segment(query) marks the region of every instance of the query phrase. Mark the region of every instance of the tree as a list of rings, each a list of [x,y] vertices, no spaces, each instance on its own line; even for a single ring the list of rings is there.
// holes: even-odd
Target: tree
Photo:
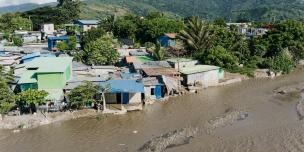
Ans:
[[[75,36],[70,36],[68,40],[68,44],[67,42],[68,48],[69,50],[73,50],[76,49],[77,45],[77,37]]]
[[[114,25],[116,20],[116,16],[115,15],[111,15],[109,16],[108,16],[104,18],[99,22],[98,26],[105,30],[106,32],[110,32],[112,33],[114,29],[115,26]]]
[[[14,32],[16,30],[31,30],[32,28],[32,21],[27,18],[25,18],[21,17],[20,13],[9,13],[1,15],[0,20],[0,30],[1,32],[10,33]]]
[[[134,39],[136,35],[138,29],[139,29],[137,24],[135,18],[125,17],[124,18],[118,19],[114,24],[114,29],[113,31],[114,35],[120,38],[127,38]]]
[[[211,47],[210,51],[206,52],[205,53],[198,56],[198,59],[203,63],[210,65],[215,65],[221,67],[227,68],[230,69],[237,65],[235,64],[237,63],[235,57],[224,48],[221,46],[217,46],[212,48]]]
[[[46,104],[46,100],[45,99],[48,95],[48,93],[46,91],[42,90],[29,89],[25,91],[22,91],[22,92],[18,94],[18,100],[22,102],[27,104],[28,105],[32,104],[37,105],[41,105]]]
[[[113,46],[114,45],[113,41],[114,41],[112,37],[110,36],[104,36],[94,41],[93,41],[87,44],[84,49],[83,59],[86,64],[93,65],[107,65],[116,63],[118,61],[119,55],[117,51]]]
[[[188,20],[188,22],[185,27],[184,30],[181,31],[178,37],[183,41],[185,46],[190,52],[191,53],[195,52],[202,53],[207,50],[210,46],[210,42],[212,35],[210,31],[211,31],[211,28],[209,24],[205,22],[204,22],[197,17],[193,17]]]
[[[155,49],[153,51],[153,56],[154,56],[156,60],[160,61],[164,59],[166,54],[165,55],[166,50],[165,49],[161,47],[160,42],[157,42],[156,46],[155,44]]]
[[[90,30],[82,34],[81,39],[81,46],[83,47],[87,44],[93,41],[95,41],[99,38],[100,38],[106,34],[106,33],[103,29],[98,27],[99,28],[93,28]]]
[[[68,49],[69,47],[67,43],[68,42],[60,41],[62,42],[58,42],[56,46],[56,47],[59,51],[63,51]]]
[[[145,42],[148,41],[155,41],[157,38],[165,33],[179,33],[182,29],[183,31],[184,26],[182,21],[175,20],[167,17],[154,17],[156,18],[149,19],[145,19],[143,20],[141,25],[140,26],[139,39],[140,39]]]
[[[289,50],[284,50],[277,55],[266,60],[268,67],[269,68],[276,73],[281,72],[283,72],[285,74],[290,72],[294,66],[294,60],[293,62],[292,57],[288,51]]]
[[[1,115],[5,114],[11,110],[11,109],[15,104],[15,100],[16,98],[14,94],[9,88],[9,87],[6,82],[6,81],[1,78],[0,79],[0,113]]]
[[[85,102],[93,102],[94,100],[94,96],[96,95],[98,88],[99,87],[90,82],[85,82],[85,83],[73,89],[68,95],[69,98],[71,103],[72,108],[78,109],[82,108],[85,104]]]
[[[19,47],[23,46],[23,39],[19,38],[20,37],[16,37],[14,38],[13,39],[13,43],[14,45]]]
[[[218,18],[214,20],[213,24],[221,27],[226,27],[227,25],[224,19],[222,18]]]

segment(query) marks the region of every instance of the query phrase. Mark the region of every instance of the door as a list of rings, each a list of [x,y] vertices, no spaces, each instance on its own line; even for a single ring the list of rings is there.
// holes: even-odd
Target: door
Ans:
[[[162,96],[162,86],[156,86],[155,91],[155,93],[156,99],[160,99]]]
[[[129,93],[123,93],[123,100],[122,104],[129,104]]]

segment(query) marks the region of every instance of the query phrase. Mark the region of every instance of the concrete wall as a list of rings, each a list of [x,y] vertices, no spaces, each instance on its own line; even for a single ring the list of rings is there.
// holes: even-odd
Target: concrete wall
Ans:
[[[148,98],[155,98],[155,95],[151,95],[151,89],[154,88],[155,90],[155,86],[145,86],[144,89],[145,93],[145,97]]]
[[[63,73],[40,73],[38,74],[37,75],[38,85],[38,89],[60,89],[64,87],[66,83],[65,79],[65,75],[64,77]]]
[[[182,68],[194,66],[199,63],[197,60],[193,60],[195,61],[184,62],[180,62],[179,65],[179,67]],[[173,65],[176,70],[178,70],[178,63],[174,63],[174,65]]]
[[[185,76],[186,78],[186,84],[189,85],[193,85],[197,82],[200,82],[204,88],[205,87],[214,86],[218,84],[219,82],[219,71],[217,70],[211,70],[213,71],[208,71],[206,72],[193,74]]]
[[[84,33],[85,32],[89,30],[94,27],[95,28],[99,27],[97,26],[99,25],[82,25],[82,29]]]
[[[129,93],[129,104],[140,103],[142,102],[141,97],[141,93]],[[117,94],[115,93],[106,93],[105,95],[106,103],[109,104],[118,104],[117,99]],[[121,103],[124,101],[122,101],[123,99],[123,94],[121,94]]]

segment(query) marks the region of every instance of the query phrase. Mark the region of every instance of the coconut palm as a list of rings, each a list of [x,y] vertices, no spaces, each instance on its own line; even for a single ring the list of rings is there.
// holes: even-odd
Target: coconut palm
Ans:
[[[159,61],[164,59],[165,57],[166,52],[165,48],[162,48],[159,41],[158,40],[155,46],[155,49],[153,51],[153,55],[155,58],[155,59]]]
[[[182,30],[178,36],[178,38],[182,40],[186,48],[191,53],[195,52],[199,53],[203,53],[205,50],[209,48],[210,44],[210,39],[212,34],[210,25],[208,23],[204,22],[200,19],[197,17],[193,17],[189,19],[188,22],[185,27],[184,30]]]

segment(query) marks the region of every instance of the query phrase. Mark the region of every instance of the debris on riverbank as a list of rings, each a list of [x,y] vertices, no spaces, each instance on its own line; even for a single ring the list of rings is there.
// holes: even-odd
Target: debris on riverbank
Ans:
[[[95,116],[101,114],[95,111],[97,110],[86,109],[82,110],[70,112],[65,112],[47,113],[43,114],[39,112],[39,113],[32,115],[9,116],[5,116],[3,120],[0,121],[0,129],[29,129],[38,127],[44,125],[50,124],[56,122],[63,121],[80,118],[83,117]]]
[[[296,110],[300,120],[303,120],[304,118],[304,92],[301,93],[301,98],[300,98],[298,103],[296,107]]]
[[[138,152],[162,152],[169,148],[170,148],[183,145],[188,144],[190,143],[192,138],[198,133],[198,129],[196,128],[188,127],[190,128],[184,128],[167,133],[159,137],[154,138],[147,142],[140,148],[139,147]]]
[[[205,127],[204,127],[207,133],[207,134],[211,134],[215,129],[220,127],[224,127],[228,125],[231,125],[237,121],[243,120],[247,118],[248,117],[248,113],[243,111],[231,111],[226,113],[222,116],[216,118],[208,121],[205,125]]]

